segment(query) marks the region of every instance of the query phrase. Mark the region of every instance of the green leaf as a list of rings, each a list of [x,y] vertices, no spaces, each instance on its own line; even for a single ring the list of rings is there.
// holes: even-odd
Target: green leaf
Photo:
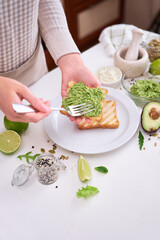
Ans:
[[[82,187],[82,189],[79,189],[77,193],[76,194],[78,198],[84,197],[85,198],[90,197],[88,196],[92,196],[98,193],[100,191],[95,187],[87,185],[86,187]]]
[[[140,130],[139,132],[138,139],[139,147],[140,151],[142,149],[144,142],[144,137],[142,133],[141,132]]]
[[[102,166],[97,166],[99,167],[95,167],[95,170],[100,172],[103,173],[107,174],[108,173],[108,169],[106,167]]]
[[[30,152],[26,153],[27,154],[17,156],[17,159],[18,157],[21,161],[23,157],[24,158],[25,158],[27,163],[29,163],[29,159],[33,160],[33,162],[36,158],[36,157],[40,155],[41,154],[36,154],[32,156],[30,154],[33,152]]]

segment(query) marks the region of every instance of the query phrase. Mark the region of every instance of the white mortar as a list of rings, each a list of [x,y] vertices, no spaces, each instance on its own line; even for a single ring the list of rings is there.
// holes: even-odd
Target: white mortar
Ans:
[[[140,47],[139,50],[139,55],[138,60],[133,61],[129,60],[125,60],[124,58],[127,51],[129,47],[128,45],[117,50],[114,56],[114,65],[119,68],[122,72],[124,74],[127,70],[132,69],[126,75],[126,77],[130,78],[133,77],[137,77],[143,74],[147,67],[149,62],[148,54],[146,50],[144,48]]]

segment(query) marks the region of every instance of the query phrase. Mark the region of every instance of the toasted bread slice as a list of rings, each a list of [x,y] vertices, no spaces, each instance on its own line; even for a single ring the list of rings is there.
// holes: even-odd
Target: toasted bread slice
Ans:
[[[90,122],[92,123],[88,124],[84,118],[78,125],[79,129],[83,129],[100,128],[118,128],[119,124],[118,117],[117,119],[116,106],[116,102],[114,101],[105,101],[103,104],[102,119],[98,120],[95,119]]]
[[[118,128],[119,126],[119,121],[117,117],[116,106],[116,102],[114,101],[106,101],[104,106],[103,109],[103,116],[100,122],[100,126],[104,128]]]
[[[90,117],[88,118],[92,121],[91,122],[89,125],[85,120],[85,118],[84,116],[80,117],[83,119],[82,120],[78,125],[79,129],[85,129],[102,128],[118,128],[119,126],[119,122],[117,117],[116,108],[116,102],[114,101],[106,101],[106,95],[108,94],[108,90],[106,89],[102,89],[103,93],[104,93],[105,97],[102,101],[102,113],[97,117]],[[69,90],[76,82],[71,81],[69,84],[67,91],[69,92]],[[62,114],[69,116],[69,114],[65,111],[61,111]]]

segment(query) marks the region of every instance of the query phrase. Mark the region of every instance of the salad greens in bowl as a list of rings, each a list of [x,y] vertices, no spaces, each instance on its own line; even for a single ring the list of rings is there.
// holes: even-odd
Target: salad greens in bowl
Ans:
[[[149,102],[154,101],[160,101],[160,75],[152,75],[151,73],[147,72],[143,73],[141,76],[133,78],[129,78],[128,79],[127,74],[130,70],[128,70],[122,77],[121,82],[124,90],[130,98],[134,101],[137,106],[142,107]]]

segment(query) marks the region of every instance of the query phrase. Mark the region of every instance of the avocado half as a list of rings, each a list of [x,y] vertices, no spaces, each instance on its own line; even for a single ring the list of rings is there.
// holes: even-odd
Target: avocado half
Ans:
[[[144,130],[145,131],[149,133],[153,133],[157,131],[160,127],[160,102],[150,102],[146,104],[143,108],[141,116],[141,123],[142,127]]]

